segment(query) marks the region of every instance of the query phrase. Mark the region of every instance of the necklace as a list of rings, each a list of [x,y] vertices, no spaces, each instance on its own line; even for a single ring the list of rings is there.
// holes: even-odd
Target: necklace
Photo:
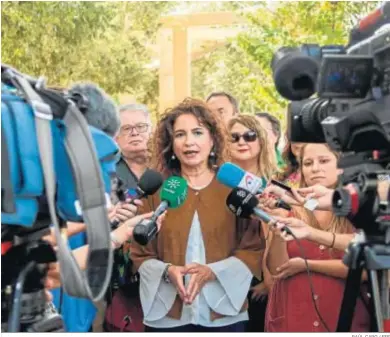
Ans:
[[[214,176],[212,176],[212,178],[205,184],[201,186],[196,186],[190,182],[188,178],[186,178],[188,186],[193,190],[195,191],[195,195],[198,195],[200,191],[209,186],[213,180],[214,178]]]

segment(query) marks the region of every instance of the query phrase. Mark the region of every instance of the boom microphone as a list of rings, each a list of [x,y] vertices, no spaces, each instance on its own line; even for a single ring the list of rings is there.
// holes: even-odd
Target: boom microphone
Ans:
[[[222,165],[218,171],[217,176],[218,181],[227,186],[233,189],[237,187],[241,188],[246,190],[252,194],[259,194],[263,193],[265,186],[266,188],[267,183],[265,179],[256,176],[242,169],[236,165],[228,162]],[[276,203],[276,207],[285,209],[289,211],[292,209],[286,202],[280,199]]]
[[[158,230],[156,222],[158,217],[162,214],[169,208],[177,208],[181,206],[184,202],[187,196],[187,183],[185,179],[176,176],[172,176],[164,181],[160,194],[161,203],[156,209],[151,219],[149,220],[143,220],[138,224],[134,228],[133,233],[133,237],[135,241],[141,245],[146,245],[150,240],[154,238]]]
[[[235,187],[227,197],[226,204],[230,211],[239,217],[249,219],[253,215],[259,218],[262,222],[268,223],[272,221],[277,222],[271,216],[262,210],[256,207],[259,202],[257,198],[252,194],[245,189],[239,187]]]
[[[88,124],[114,137],[119,129],[120,123],[117,107],[113,100],[99,87],[95,84],[91,83],[77,83],[69,89],[68,93],[72,101],[74,101],[87,120]]]
[[[143,198],[156,193],[161,186],[163,182],[163,178],[161,174],[156,171],[151,169],[147,169],[141,177],[135,190],[128,190],[123,192],[124,198],[131,197],[130,205],[134,203],[134,200]],[[120,221],[114,220],[111,224],[111,228],[114,229],[118,227]]]

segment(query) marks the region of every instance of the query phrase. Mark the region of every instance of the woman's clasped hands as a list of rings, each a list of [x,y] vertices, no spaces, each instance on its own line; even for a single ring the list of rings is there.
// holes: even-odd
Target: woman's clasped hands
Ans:
[[[216,276],[215,275],[209,266],[196,263],[192,263],[185,266],[175,266],[173,265],[168,267],[168,275],[171,282],[175,287],[180,297],[186,305],[190,305],[202,289],[204,285],[208,282],[216,280]],[[190,275],[190,279],[187,285],[184,284],[184,278],[186,275]]]

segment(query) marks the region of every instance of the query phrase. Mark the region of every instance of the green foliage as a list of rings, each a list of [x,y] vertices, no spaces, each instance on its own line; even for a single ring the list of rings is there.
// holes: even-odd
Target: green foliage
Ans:
[[[192,76],[193,96],[204,98],[212,91],[223,90],[231,92],[240,102],[242,111],[248,113],[264,110],[273,112],[283,118],[287,102],[274,89],[270,65],[273,52],[279,47],[285,45],[295,46],[304,43],[333,44],[346,44],[349,30],[356,21],[375,7],[378,2],[267,2],[230,1],[226,2],[173,2],[159,1],[115,2],[64,1],[56,2],[17,2],[3,1],[2,6],[2,62],[12,65],[21,71],[34,76],[44,75],[52,85],[67,87],[76,81],[85,80],[96,82],[115,98],[122,94],[131,95],[140,102],[147,104],[156,112],[158,101],[158,70],[148,67],[152,58],[152,46],[155,42],[161,16],[169,12],[182,13],[231,10],[246,16],[249,24],[241,34],[208,52],[204,57],[193,61]]]
[[[252,113],[256,111],[269,111],[283,119],[287,102],[275,90],[272,78],[271,63],[273,54],[280,46],[297,46],[303,43],[332,44],[347,44],[350,28],[361,18],[377,6],[379,2],[320,2],[312,1],[306,2],[295,1],[291,2],[270,3],[266,2],[257,3],[257,8],[244,14],[249,22],[249,26],[232,41],[225,45],[211,52],[205,58],[195,62],[193,70],[193,88],[196,95],[200,97],[206,97],[211,91],[224,90],[231,92],[241,103],[241,112]]]
[[[207,54],[202,58],[192,63],[192,90],[193,96],[205,99],[212,91],[226,91],[230,93],[238,99],[240,103],[240,110],[244,113],[252,113],[259,112],[259,102],[264,94],[263,90],[268,90],[270,95],[274,90],[271,88],[265,88],[261,86],[262,82],[262,69],[258,64],[249,58],[247,54],[233,41],[226,45],[216,49]],[[269,110],[273,110],[272,106],[263,105],[262,109]]]
[[[277,110],[286,106],[287,102],[273,90],[268,90],[273,87],[271,64],[273,54],[280,46],[296,46],[306,43],[315,43],[320,45],[335,44],[345,45],[348,41],[348,35],[353,23],[356,23],[358,16],[362,17],[378,4],[363,2],[358,3],[350,2],[320,2],[310,1],[308,2],[297,2],[281,3],[272,9],[266,7],[260,8],[254,13],[247,16],[251,23],[249,31],[238,36],[238,45],[246,52],[248,56],[262,68],[263,81],[261,85],[264,89],[265,94],[262,98],[261,106],[266,102]]]
[[[114,96],[125,93],[132,95],[141,102],[156,107],[158,95],[156,90],[158,81],[156,71],[147,67],[151,60],[151,45],[155,42],[160,16],[173,7],[176,2],[78,2],[2,2],[2,54],[3,62],[11,65],[22,71],[34,76],[42,75],[48,78],[49,84],[66,87],[75,81],[86,80],[96,82],[110,94]]]

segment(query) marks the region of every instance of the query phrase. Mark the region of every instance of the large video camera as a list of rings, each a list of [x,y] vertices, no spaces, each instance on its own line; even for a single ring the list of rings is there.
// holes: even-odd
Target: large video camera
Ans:
[[[380,179],[388,179],[390,156],[390,2],[385,2],[382,7],[366,18],[350,33],[350,40],[347,47],[335,45],[321,47],[313,44],[307,44],[297,48],[289,47],[280,48],[273,56],[272,67],[275,85],[280,94],[291,101],[288,108],[288,135],[291,142],[326,143],[335,150],[343,153],[338,166],[344,170],[341,183],[349,188],[338,189],[334,199],[334,210],[339,216],[355,215],[354,225],[371,235],[384,233],[385,227],[376,220],[383,207],[376,197],[376,182]],[[318,97],[310,98],[316,91]],[[356,194],[358,201],[353,203]]]
[[[351,32],[348,47],[332,46],[304,45],[298,48],[284,47],[278,50],[273,57],[272,64],[275,86],[280,94],[291,101],[288,108],[288,134],[290,142],[327,143],[334,150],[342,152],[338,165],[343,171],[340,183],[333,196],[333,210],[336,215],[349,217],[356,228],[360,230],[358,237],[350,244],[343,259],[349,269],[337,327],[338,332],[350,331],[356,303],[360,290],[363,268],[367,271],[370,283],[371,303],[375,318],[372,329],[381,332],[388,331],[389,327],[386,322],[390,319],[389,291],[387,284],[390,265],[390,191],[388,186],[390,155],[390,2],[385,2],[382,6],[362,20]],[[385,182],[385,193],[380,192]],[[318,97],[310,98],[316,91]]]
[[[2,330],[7,332],[28,331],[38,332],[63,330],[61,318],[47,301],[45,295],[45,283],[49,263],[59,261],[62,288],[70,295],[96,301],[102,298],[110,281],[113,258],[110,236],[110,228],[106,207],[111,191],[111,180],[114,173],[119,152],[109,127],[102,125],[105,120],[113,121],[114,129],[119,123],[115,105],[111,105],[101,90],[92,84],[76,87],[72,90],[46,88],[43,80],[29,77],[8,66],[2,65],[1,125],[2,133],[1,221],[2,227],[2,283],[1,292]],[[86,272],[80,269],[68,245],[65,226],[68,221],[85,223],[89,248]],[[41,237],[50,233],[50,225],[55,231],[57,251]]]

